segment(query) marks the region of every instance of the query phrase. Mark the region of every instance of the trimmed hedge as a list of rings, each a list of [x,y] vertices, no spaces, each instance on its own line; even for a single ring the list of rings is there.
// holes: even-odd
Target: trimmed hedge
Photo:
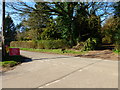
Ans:
[[[33,48],[38,49],[52,49],[65,48],[69,47],[66,41],[64,40],[40,40],[38,41],[12,41],[10,44],[11,47],[15,47],[24,48],[32,48],[35,49]]]
[[[36,42],[34,41],[12,41],[10,44],[11,47],[15,47],[24,48],[35,48],[36,46]]]

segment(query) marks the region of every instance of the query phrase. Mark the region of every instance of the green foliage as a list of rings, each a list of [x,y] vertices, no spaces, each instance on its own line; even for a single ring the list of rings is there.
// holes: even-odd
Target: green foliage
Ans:
[[[14,61],[2,61],[4,62],[0,62],[0,66],[7,67],[12,67],[18,64],[18,62]]]
[[[105,10],[109,10],[107,8],[111,9],[111,3],[103,2],[99,2],[99,5],[98,2],[35,2],[35,6],[34,7],[26,6],[28,5],[23,2],[21,2],[17,4],[19,8],[19,6],[23,6],[22,10],[17,8],[17,6],[12,5],[13,8],[19,11],[24,15],[28,15],[28,18],[23,21],[25,26],[29,28],[29,29],[26,34],[25,37],[20,38],[19,40],[51,40],[51,39],[55,40],[60,39],[64,39],[68,42],[71,47],[79,42],[83,41],[83,42],[87,40],[89,38],[99,38],[99,41],[101,41],[101,34],[100,30],[101,26],[101,22],[100,18],[109,14],[109,12]],[[52,47],[52,43],[48,41],[48,42],[41,42],[37,45],[39,48],[56,48],[56,46],[54,45],[55,47]],[[98,13],[102,11],[100,10],[104,11],[102,13]],[[45,46],[44,47],[44,43],[47,45]],[[55,18],[52,17],[56,16],[55,17]],[[40,44],[42,45],[39,45]]]
[[[115,2],[114,6],[115,12],[114,10],[115,16],[120,17],[120,1],[116,2]]]
[[[63,40],[40,40],[40,42],[39,40],[37,45],[38,47],[37,48],[41,49],[45,48],[46,49],[54,49],[63,48],[67,47],[67,45],[65,41]]]
[[[29,48],[36,48],[36,42],[34,41],[13,41],[9,44],[11,45],[9,46],[16,47]]]
[[[102,43],[108,44],[112,43],[112,41],[111,37],[107,36],[106,35],[103,39],[102,37]]]
[[[113,43],[115,46],[115,50],[120,50],[120,17],[111,17],[113,18],[109,18],[106,22],[106,23],[102,29],[103,29],[103,32],[102,32],[104,36],[103,41],[103,43]]]
[[[15,40],[16,32],[16,28],[12,19],[9,15],[9,13],[5,19],[5,30],[4,34],[5,40],[5,44],[9,45],[11,41],[14,41]]]
[[[120,50],[114,50],[115,53],[120,54]]]
[[[61,37],[61,31],[60,33],[56,26],[55,21],[56,20],[50,19],[48,23],[46,24],[46,28],[43,29],[43,31],[40,36],[42,40],[47,40],[54,39],[54,40],[62,38]]]
[[[28,48],[32,48],[45,49],[51,49],[64,48],[68,47],[68,45],[66,41],[64,40],[41,40],[37,41],[15,41],[11,42],[10,46],[11,44],[11,47],[15,47]]]
[[[84,47],[85,42],[79,42],[77,45],[72,47],[73,49],[78,50],[82,50]]]
[[[103,27],[102,29],[102,33],[104,37],[103,38],[102,42],[105,43],[114,43],[115,41],[114,37],[116,32],[116,27],[118,23],[116,23],[116,21],[114,17],[112,17],[107,20],[106,21],[106,22]]]
[[[16,39],[20,41],[25,40],[25,35],[26,37],[25,32],[17,32]]]
[[[24,31],[22,32],[17,32],[16,39],[16,40],[23,41],[35,39],[34,37],[35,37],[35,33],[33,37],[32,35],[34,34],[31,35],[29,32],[31,31]]]
[[[116,24],[115,22],[116,26],[115,24],[114,28],[116,31],[115,36],[114,34],[115,45],[115,49],[116,51],[120,51],[120,1],[118,2],[116,2],[114,6],[114,10],[115,8],[114,13],[115,13],[114,17]]]
[[[91,37],[92,38],[99,38],[101,41],[101,34],[100,27],[101,29],[100,22],[100,17],[95,15],[90,15],[90,17],[85,16],[81,15],[78,14],[78,15],[74,23],[75,23],[74,26],[75,30],[74,35],[75,40],[77,43],[83,41],[83,42],[87,40],[87,39]]]
[[[116,26],[116,32],[114,37],[115,43],[115,50],[119,50],[120,52],[120,16],[119,19],[118,17],[116,21],[118,24]]]
[[[105,13],[98,13],[100,14],[96,13],[102,8],[103,11],[106,10],[105,4],[106,5],[110,6],[107,4],[109,3],[101,2],[99,4],[95,2],[80,2],[82,3],[76,2],[40,2],[36,2],[33,10],[30,10],[32,9],[23,5],[25,4],[21,3],[18,3],[24,6],[23,11],[25,14],[27,13],[29,17],[28,19],[24,20],[24,25],[26,25],[26,27],[29,27],[31,32],[30,31],[29,37],[31,37],[31,40],[41,40],[60,39],[64,39],[68,41],[71,46],[76,44],[77,41],[75,40],[78,40],[78,42],[87,40],[88,38],[93,37],[99,37],[100,35],[99,31],[100,29],[100,17],[104,15]],[[57,18],[50,18],[54,16]],[[29,15],[27,12],[29,12],[30,11]],[[33,37],[35,36],[36,38]],[[19,10],[18,8],[17,10]]]
[[[87,51],[96,49],[96,48],[98,45],[98,40],[95,38],[89,38],[85,41],[83,50]]]

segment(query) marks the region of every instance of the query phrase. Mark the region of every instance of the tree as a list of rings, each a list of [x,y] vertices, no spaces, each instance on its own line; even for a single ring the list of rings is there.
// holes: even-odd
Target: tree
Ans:
[[[5,19],[5,34],[4,32],[5,40],[5,45],[10,45],[10,42],[15,40],[16,33],[16,29],[13,21],[9,14],[8,14],[6,18]]]
[[[115,8],[114,14],[115,12],[115,16],[120,17],[120,0],[118,3],[117,1],[114,5],[114,10]]]
[[[50,18],[52,19],[48,19],[50,20],[46,23],[46,26],[43,30],[42,34],[41,35],[41,39],[46,40],[44,39],[48,40],[51,39],[55,40],[63,38],[61,36],[62,31],[61,33],[61,31],[58,27],[56,21],[57,20]]]
[[[116,27],[115,28],[116,32],[114,37],[115,41],[115,49],[120,51],[120,1],[118,2],[116,2],[114,7],[115,11],[114,14],[115,12],[114,18],[116,22],[116,26],[115,24]]]
[[[23,15],[25,14],[29,16],[30,17],[28,21],[29,22],[31,22],[33,17],[34,18],[35,18],[34,15],[37,15],[38,18],[33,20],[36,22],[44,22],[44,20],[39,19],[39,17],[48,16],[56,16],[60,21],[56,21],[57,25],[61,27],[63,32],[62,37],[66,39],[71,45],[71,46],[75,44],[77,38],[79,42],[81,40],[85,40],[89,37],[95,37],[94,34],[98,29],[99,31],[100,25],[101,23],[100,18],[106,15],[107,15],[111,14],[108,9],[110,9],[112,3],[104,2],[41,2],[36,2],[35,4],[35,8],[28,5],[24,2],[20,2],[15,5],[11,4],[10,7],[14,9],[16,11]],[[37,26],[35,25],[30,23],[28,24],[32,24],[28,26]],[[39,30],[41,34],[42,29],[41,31],[41,26]],[[61,24],[59,25],[58,24],[61,21]],[[39,24],[38,26],[42,25],[43,24]],[[99,35],[98,32],[96,36]],[[21,6],[22,6],[22,8],[18,7]],[[92,21],[96,20],[95,21],[95,22]],[[33,13],[35,14],[30,14]],[[92,28],[91,26],[92,24]],[[92,33],[91,31],[92,29]]]
[[[107,11],[108,3],[98,2],[100,3],[92,2],[88,2],[90,3],[82,2],[84,3],[80,2],[81,3],[77,2],[67,2],[61,3],[56,2],[52,3],[54,5],[51,5],[46,3],[45,6],[48,10],[49,13],[50,11],[53,15],[55,14],[59,16],[57,17],[60,17],[62,21],[63,25],[61,25],[65,27],[65,28],[63,32],[64,32],[64,36],[66,36],[68,42],[69,40],[71,45],[73,45],[75,42],[77,38],[81,40],[85,40],[89,37],[96,37],[93,35],[99,36],[101,35],[97,32],[100,32],[100,26],[102,25],[100,25],[102,21],[100,21],[100,17],[104,16],[106,14],[111,14]],[[103,11],[103,12],[98,14],[99,11]],[[91,26],[92,24],[92,28]]]
[[[111,17],[107,20],[106,21],[106,22],[103,27],[102,30],[103,36],[104,34],[103,42],[106,43],[115,43],[115,37],[114,39],[115,33],[118,31],[116,30],[118,23],[116,21],[118,20],[113,17]]]

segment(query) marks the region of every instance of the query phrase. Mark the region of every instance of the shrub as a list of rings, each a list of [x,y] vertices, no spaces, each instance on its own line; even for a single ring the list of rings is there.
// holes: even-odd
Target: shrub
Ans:
[[[40,41],[38,41],[37,44],[36,48],[39,49],[44,49],[44,47],[45,49],[44,44],[42,40]]]
[[[114,37],[115,41],[114,43],[115,47],[115,51],[116,50],[120,51],[120,28],[118,30],[117,28],[117,31]],[[120,26],[120,25],[119,23],[119,28]]]
[[[37,42],[37,48],[40,49],[53,49],[64,48],[68,47],[67,42],[63,40],[41,40]]]
[[[12,41],[10,45],[12,47],[26,48],[31,48],[44,49],[52,49],[65,48],[69,47],[69,46],[65,40],[41,40],[37,41]]]
[[[82,50],[83,46],[84,48],[84,43],[86,42],[80,42],[75,46],[73,46],[73,49],[80,50]]]
[[[16,61],[2,61],[4,62],[0,62],[0,66],[7,67],[12,67],[18,64]]]
[[[102,43],[108,43],[108,44],[112,43],[111,37],[105,36],[107,37],[105,37],[102,39]]]
[[[83,50],[85,51],[92,50],[96,49],[96,48],[98,45],[98,40],[95,38],[88,38],[85,42]]]
[[[15,47],[28,48],[35,48],[36,46],[36,42],[34,41],[12,41],[10,44],[11,47]]]

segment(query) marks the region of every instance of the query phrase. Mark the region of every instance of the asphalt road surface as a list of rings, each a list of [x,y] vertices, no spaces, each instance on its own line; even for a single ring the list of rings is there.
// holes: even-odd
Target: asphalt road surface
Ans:
[[[2,87],[5,88],[118,88],[118,61],[104,60],[92,58],[85,58],[68,56],[53,54],[48,54],[35,52],[21,51],[21,54],[28,57],[32,58],[32,61],[23,63],[15,68],[16,69],[3,73],[2,80]]]

